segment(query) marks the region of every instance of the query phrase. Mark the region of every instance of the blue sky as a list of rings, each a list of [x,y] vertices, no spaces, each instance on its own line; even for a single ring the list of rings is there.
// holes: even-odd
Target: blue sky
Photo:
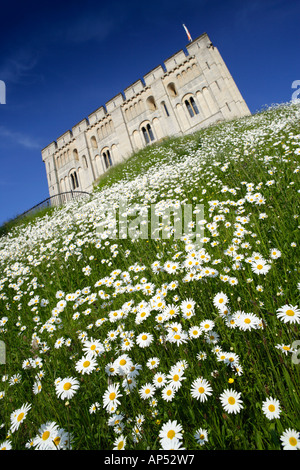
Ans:
[[[1,27],[0,32],[0,79],[6,83],[6,104],[0,104],[0,224],[33,206],[49,196],[45,168],[41,158],[42,149],[95,110],[176,52],[186,47],[188,40],[182,24],[187,26],[193,39],[206,32],[218,48],[252,113],[256,112],[266,105],[290,101],[293,93],[292,82],[300,79],[299,42],[300,2],[289,0],[225,0],[221,1],[197,0],[152,0],[147,2],[132,0],[111,0],[106,2],[89,0],[60,2],[44,0],[38,3],[29,0],[25,2],[6,2],[0,6]]]

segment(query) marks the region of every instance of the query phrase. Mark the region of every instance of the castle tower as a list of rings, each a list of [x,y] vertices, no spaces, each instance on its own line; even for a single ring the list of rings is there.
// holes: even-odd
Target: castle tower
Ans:
[[[112,166],[118,164],[138,150],[165,137],[189,134],[217,122],[250,115],[248,108],[217,48],[213,44],[205,32],[186,46],[186,51],[180,50],[127,88],[91,114],[41,151],[46,168],[50,196],[63,192],[73,190],[91,191],[94,182]]]

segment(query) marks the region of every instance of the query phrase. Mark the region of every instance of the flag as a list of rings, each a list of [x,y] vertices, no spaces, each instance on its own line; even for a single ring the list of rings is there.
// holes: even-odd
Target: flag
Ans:
[[[188,30],[184,24],[183,25],[183,26],[185,30],[189,40],[191,43],[192,39],[191,36]]]

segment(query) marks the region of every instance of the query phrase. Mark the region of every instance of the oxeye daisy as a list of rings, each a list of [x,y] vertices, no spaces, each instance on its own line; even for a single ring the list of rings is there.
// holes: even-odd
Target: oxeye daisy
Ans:
[[[180,424],[175,420],[174,421],[168,420],[168,422],[163,425],[159,433],[159,436],[161,440],[163,439],[167,439],[171,440],[175,438],[180,439],[182,438],[182,425]]]
[[[209,331],[213,329],[215,325],[214,321],[210,320],[205,320],[200,323],[201,332],[202,331]]]
[[[38,450],[51,450],[55,449],[54,440],[56,438],[58,430],[58,426],[55,422],[51,422],[49,421],[44,424],[39,428],[37,436],[33,439],[33,446]]]
[[[240,392],[237,392],[231,389],[226,389],[220,396],[220,400],[223,407],[226,412],[231,413],[239,413],[240,411],[243,407],[242,402],[240,398],[241,394]]]
[[[259,274],[259,275],[263,274],[267,274],[271,267],[265,260],[261,259],[260,260],[252,262],[251,265],[252,270],[255,274]]]
[[[296,305],[296,307],[289,305],[285,305],[277,310],[276,312],[276,316],[285,323],[299,323],[300,321],[300,311]]]
[[[189,332],[188,332],[191,339],[196,338],[198,338],[201,334],[202,333],[201,328],[197,326],[192,326],[194,327],[190,327]]]
[[[89,356],[86,357],[84,356],[76,363],[75,368],[77,371],[78,372],[82,374],[89,374],[93,371],[94,371],[97,366],[97,362],[93,357]]]
[[[296,351],[289,345],[281,344],[277,344],[275,347],[275,348],[281,350],[286,356],[289,353],[293,353]]]
[[[166,402],[172,401],[175,395],[175,389],[171,384],[167,386],[162,390],[162,396],[163,400],[168,401]]]
[[[156,368],[157,367],[158,367],[160,360],[159,362],[159,358],[155,357],[151,358],[147,361],[147,367],[151,370]]]
[[[117,399],[123,396],[122,395],[119,391],[119,384],[111,384],[106,391],[103,396],[103,407],[107,409],[112,406],[115,408],[120,404],[120,401]]]
[[[0,450],[12,450],[12,445],[10,440],[7,440],[1,443],[0,444]]]
[[[129,356],[126,354],[124,354],[120,356],[114,361],[113,366],[117,371],[119,374],[123,375],[127,375],[133,365],[133,363]]]
[[[199,377],[198,379],[194,380],[191,386],[191,394],[193,398],[195,398],[201,402],[207,401],[208,397],[208,396],[212,395],[212,389],[209,383],[205,378]]]
[[[92,338],[89,340],[85,340],[83,344],[83,349],[86,353],[87,354],[91,356],[95,356],[99,355],[104,352],[104,348],[102,344],[99,340],[95,340]]]
[[[216,294],[213,300],[213,305],[214,303],[215,307],[219,309],[223,307],[227,304],[228,300],[228,299],[227,295],[222,292],[220,293]]]
[[[195,432],[194,436],[198,444],[203,445],[208,441],[208,435],[207,431],[201,428],[200,428]]]
[[[31,405],[27,403],[24,405],[19,409],[18,409],[11,413],[10,417],[11,423],[11,431],[12,433],[16,431],[19,427],[20,425],[25,419],[28,412],[31,408]]]
[[[175,343],[178,345],[179,345],[188,341],[189,338],[187,333],[184,331],[176,332],[171,332],[168,337],[168,340],[173,343]]]
[[[120,436],[115,439],[114,444],[113,450],[121,450],[125,449],[126,443],[126,437],[122,436],[124,435],[122,433]]]
[[[198,360],[204,360],[208,357],[207,356],[206,352],[202,351],[201,350],[198,354],[197,352],[197,356],[196,356]]]
[[[289,428],[284,431],[280,437],[281,442],[283,447],[283,450],[300,450],[300,433],[294,430],[294,429]]]
[[[271,397],[265,400],[262,404],[262,410],[266,417],[270,420],[279,418],[281,411],[280,402],[276,399],[274,399]]]
[[[183,377],[183,371],[179,372],[178,371],[178,370],[173,371],[171,370],[167,377],[168,383],[176,390],[180,388],[182,384],[181,385],[182,380],[185,380],[185,377]]]
[[[170,320],[175,317],[179,314],[179,306],[169,305],[165,307],[164,311],[164,315],[166,320]]]
[[[40,393],[42,389],[42,385],[40,380],[37,380],[33,385],[32,389],[34,394],[36,395],[36,394]]]
[[[166,382],[166,375],[163,373],[159,373],[159,372],[155,374],[153,378],[153,383],[156,388],[160,388],[164,386]]]
[[[270,256],[272,259],[276,259],[280,257],[281,256],[281,252],[277,249],[274,249],[274,248],[270,250]]]
[[[139,391],[139,396],[140,394],[141,398],[145,400],[146,399],[150,398],[154,395],[155,391],[155,387],[149,383],[146,383],[145,385],[141,387]]]
[[[170,439],[166,438],[160,440],[162,450],[185,450],[185,449],[182,445],[181,441],[177,438]]]
[[[248,330],[255,329],[257,328],[260,321],[260,320],[257,316],[252,313],[246,314],[247,313],[242,313],[237,316],[235,316],[237,327],[244,331]]]
[[[56,388],[56,392],[57,396],[63,400],[72,398],[77,391],[79,387],[79,382],[77,379],[70,377],[66,377],[68,378],[61,379],[57,382],[55,386]]]
[[[148,347],[151,343],[153,340],[153,335],[149,333],[145,333],[145,332],[137,336],[136,341],[137,344],[142,348]]]

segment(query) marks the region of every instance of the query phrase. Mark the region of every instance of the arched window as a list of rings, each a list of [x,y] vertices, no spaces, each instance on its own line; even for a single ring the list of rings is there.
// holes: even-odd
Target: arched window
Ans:
[[[91,142],[92,148],[97,149],[98,145],[97,147],[97,141],[95,137],[96,136],[92,136],[91,138]]]
[[[87,160],[85,154],[82,158],[83,166],[84,169],[87,169],[88,167],[88,165]]]
[[[73,152],[73,157],[75,161],[78,161],[79,160],[78,153],[77,149],[74,149]]]
[[[149,110],[154,111],[157,109],[156,103],[154,98],[153,96],[149,96],[146,101],[148,106]]]
[[[168,84],[167,87],[169,94],[172,97],[176,97],[178,94],[174,83],[172,82]]]
[[[142,131],[145,141],[146,144],[149,144],[150,142],[155,140],[153,132],[151,128],[150,124],[146,124],[148,125],[142,127]]]
[[[74,190],[78,188],[79,186],[78,178],[77,175],[76,171],[74,171],[70,173],[71,184],[71,188]]]
[[[191,97],[185,100],[185,104],[189,112],[190,116],[191,117],[196,116],[194,115],[199,114],[199,111],[193,97]]]
[[[107,148],[107,150],[102,153],[102,154],[104,161],[106,169],[107,169],[112,166],[112,161],[110,152]]]
[[[165,102],[163,101],[161,104],[164,110],[165,115],[168,117],[169,117],[169,113]]]

